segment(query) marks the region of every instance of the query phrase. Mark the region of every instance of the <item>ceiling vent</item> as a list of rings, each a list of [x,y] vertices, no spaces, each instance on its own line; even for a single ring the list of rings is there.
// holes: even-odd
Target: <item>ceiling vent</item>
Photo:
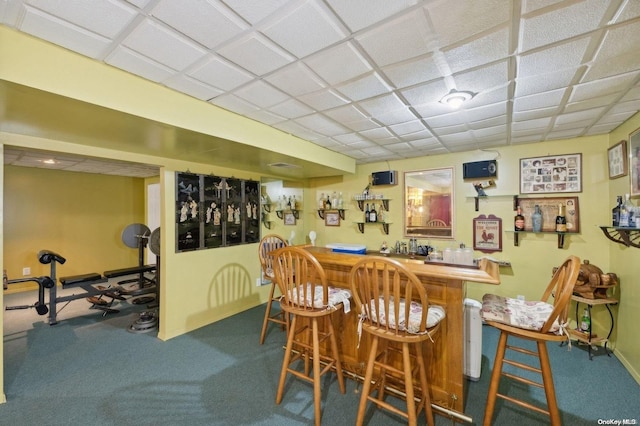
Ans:
[[[283,162],[275,162],[277,163],[272,163],[268,164],[268,166],[273,167],[283,168],[294,169],[301,168],[300,166]]]

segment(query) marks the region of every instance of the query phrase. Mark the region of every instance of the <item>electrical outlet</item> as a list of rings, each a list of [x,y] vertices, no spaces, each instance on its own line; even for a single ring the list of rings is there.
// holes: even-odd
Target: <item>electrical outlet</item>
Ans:
[[[259,287],[261,286],[262,282],[261,283],[261,278],[257,278],[256,281],[256,286]]]
[[[31,275],[31,271],[30,267],[24,267],[23,270],[23,276],[27,276]]]

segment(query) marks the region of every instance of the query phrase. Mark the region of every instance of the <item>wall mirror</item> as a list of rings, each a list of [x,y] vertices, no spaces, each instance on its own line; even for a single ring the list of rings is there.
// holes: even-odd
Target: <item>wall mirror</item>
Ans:
[[[405,204],[404,225],[404,236],[411,238],[429,238],[454,239],[455,234],[453,201],[454,197],[453,182],[453,167],[404,172],[404,200]]]

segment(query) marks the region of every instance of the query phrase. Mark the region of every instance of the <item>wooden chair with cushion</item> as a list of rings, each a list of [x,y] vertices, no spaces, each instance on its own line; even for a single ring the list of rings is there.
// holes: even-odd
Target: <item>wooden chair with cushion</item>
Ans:
[[[496,401],[498,397],[523,407],[549,416],[552,425],[560,425],[561,421],[556,399],[551,368],[546,345],[548,341],[564,342],[570,339],[565,329],[572,294],[580,269],[580,258],[570,255],[556,271],[539,301],[525,301],[488,294],[483,297],[482,317],[487,324],[501,330],[490,383],[484,420],[484,425],[491,425]],[[499,393],[499,384],[501,376],[544,389],[547,402],[547,410],[529,402]],[[510,372],[503,372],[503,363],[517,368],[542,375],[542,383],[522,377]],[[539,360],[539,367],[504,357],[507,349],[535,357]],[[536,342],[537,352],[529,349],[508,344],[509,336]],[[553,301],[548,301],[553,295]]]
[[[276,297],[275,293],[277,285],[274,280],[273,257],[273,253],[278,249],[287,246],[287,242],[281,237],[275,234],[270,234],[263,237],[259,244],[259,258],[263,273],[267,277],[271,280],[271,287],[263,322],[260,339],[260,344],[264,343],[269,322],[280,324],[283,329],[287,329],[288,319],[282,310],[274,314],[271,313],[272,303],[278,301],[280,297]]]
[[[351,296],[349,290],[329,286],[324,270],[315,257],[303,248],[292,246],[288,246],[276,251],[274,255],[274,264],[275,278],[282,294],[281,307],[291,318],[276,399],[277,405],[282,401],[287,373],[312,383],[314,391],[315,425],[321,425],[321,380],[323,375],[335,369],[341,394],[346,392],[336,336],[330,316],[335,311],[343,308]],[[320,355],[320,344],[328,340],[331,353]],[[300,363],[304,367],[301,372]],[[308,369],[312,364],[312,372]]]
[[[444,308],[437,306],[429,306],[426,290],[415,274],[398,261],[383,257],[367,256],[355,264],[350,273],[349,280],[353,296],[360,318],[362,330],[372,337],[371,349],[368,358],[356,424],[361,425],[364,419],[368,401],[405,418],[410,425],[415,425],[420,412],[424,409],[428,424],[434,424],[423,344],[434,337],[445,314]],[[385,401],[386,385],[388,381],[403,383],[406,397],[406,412]],[[414,388],[414,371],[417,363],[418,385]],[[379,375],[372,384],[375,366],[379,369]],[[419,394],[419,401],[416,406],[415,395],[416,390]],[[371,394],[377,389],[377,398]]]

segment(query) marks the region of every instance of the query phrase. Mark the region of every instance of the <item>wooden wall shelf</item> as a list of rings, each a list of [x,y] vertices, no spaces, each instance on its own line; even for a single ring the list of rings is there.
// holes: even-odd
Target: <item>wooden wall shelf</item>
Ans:
[[[325,212],[338,212],[341,219],[345,221],[345,209],[318,209],[318,215],[321,219],[325,219]]]
[[[600,228],[608,239],[614,242],[630,247],[640,248],[640,228],[616,227],[604,226],[600,226]]]

